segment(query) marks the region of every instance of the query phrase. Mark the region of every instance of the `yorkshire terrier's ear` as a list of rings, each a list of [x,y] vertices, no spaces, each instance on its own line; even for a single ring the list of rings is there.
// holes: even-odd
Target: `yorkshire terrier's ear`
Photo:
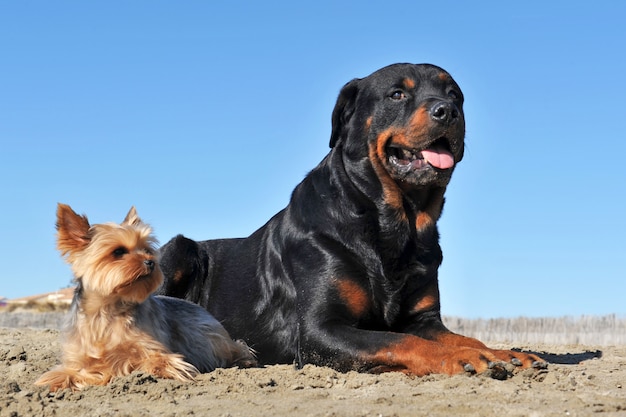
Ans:
[[[86,247],[90,241],[89,233],[90,225],[86,216],[75,213],[69,205],[59,203],[57,210],[57,219],[56,223],[57,235],[57,248],[65,255],[70,252],[80,251]]]
[[[136,226],[142,223],[142,220],[140,219],[134,206],[132,206],[129,211],[122,223],[128,225],[132,226]]]

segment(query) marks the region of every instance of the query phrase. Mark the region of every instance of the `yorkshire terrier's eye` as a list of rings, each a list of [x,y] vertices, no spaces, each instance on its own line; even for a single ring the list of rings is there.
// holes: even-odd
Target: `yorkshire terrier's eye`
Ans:
[[[112,253],[114,257],[119,258],[128,253],[128,250],[124,247],[118,247]]]

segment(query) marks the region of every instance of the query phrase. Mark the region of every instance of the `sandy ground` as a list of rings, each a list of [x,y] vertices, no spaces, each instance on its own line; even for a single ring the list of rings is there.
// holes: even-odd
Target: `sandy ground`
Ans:
[[[460,375],[452,377],[437,375],[415,378],[396,373],[377,375],[338,372],[324,367],[307,366],[299,370],[287,365],[253,369],[221,369],[200,376],[196,382],[184,383],[154,378],[148,375],[137,373],[118,379],[103,387],[90,387],[80,392],[63,391],[50,394],[46,388],[35,387],[33,383],[42,373],[57,363],[60,351],[58,330],[45,330],[0,328],[0,416],[244,416],[263,415],[346,416],[585,416],[593,415],[626,416],[626,346],[608,347],[536,345],[528,346],[499,345],[495,347],[513,347],[547,353],[543,356],[552,363],[547,371],[521,370],[505,381],[495,380],[485,376]]]

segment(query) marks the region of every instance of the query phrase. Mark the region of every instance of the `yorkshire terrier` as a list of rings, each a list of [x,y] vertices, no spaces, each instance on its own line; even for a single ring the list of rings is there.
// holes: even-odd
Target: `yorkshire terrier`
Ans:
[[[142,222],[133,206],[121,224],[110,223],[90,225],[86,216],[77,215],[68,205],[59,204],[57,211],[57,247],[72,268],[77,286],[73,299],[63,345],[62,364],[44,374],[36,381],[36,385],[49,385],[51,391],[67,388],[77,390],[89,385],[105,385],[114,377],[141,371],[158,377],[190,381],[200,372],[208,372],[220,367],[237,366],[246,367],[256,365],[256,359],[244,342],[233,341],[222,325],[204,309],[199,306],[180,299],[151,295],[164,281],[158,262],[156,244],[150,226]]]

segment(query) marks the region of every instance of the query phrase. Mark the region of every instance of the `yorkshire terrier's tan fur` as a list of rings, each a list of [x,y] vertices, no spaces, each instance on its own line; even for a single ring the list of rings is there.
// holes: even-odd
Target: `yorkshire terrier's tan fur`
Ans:
[[[234,365],[252,366],[257,362],[245,343],[233,341],[220,323],[201,307],[180,299],[151,295],[162,283],[163,277],[158,264],[156,241],[149,226],[141,221],[133,207],[121,224],[110,223],[90,225],[86,216],[77,215],[68,205],[59,204],[57,212],[57,247],[71,265],[77,284],[64,341],[62,364],[42,375],[36,385],[49,385],[51,391],[66,388],[76,390],[88,385],[105,385],[114,377],[141,371],[160,377],[191,381],[197,373]]]

